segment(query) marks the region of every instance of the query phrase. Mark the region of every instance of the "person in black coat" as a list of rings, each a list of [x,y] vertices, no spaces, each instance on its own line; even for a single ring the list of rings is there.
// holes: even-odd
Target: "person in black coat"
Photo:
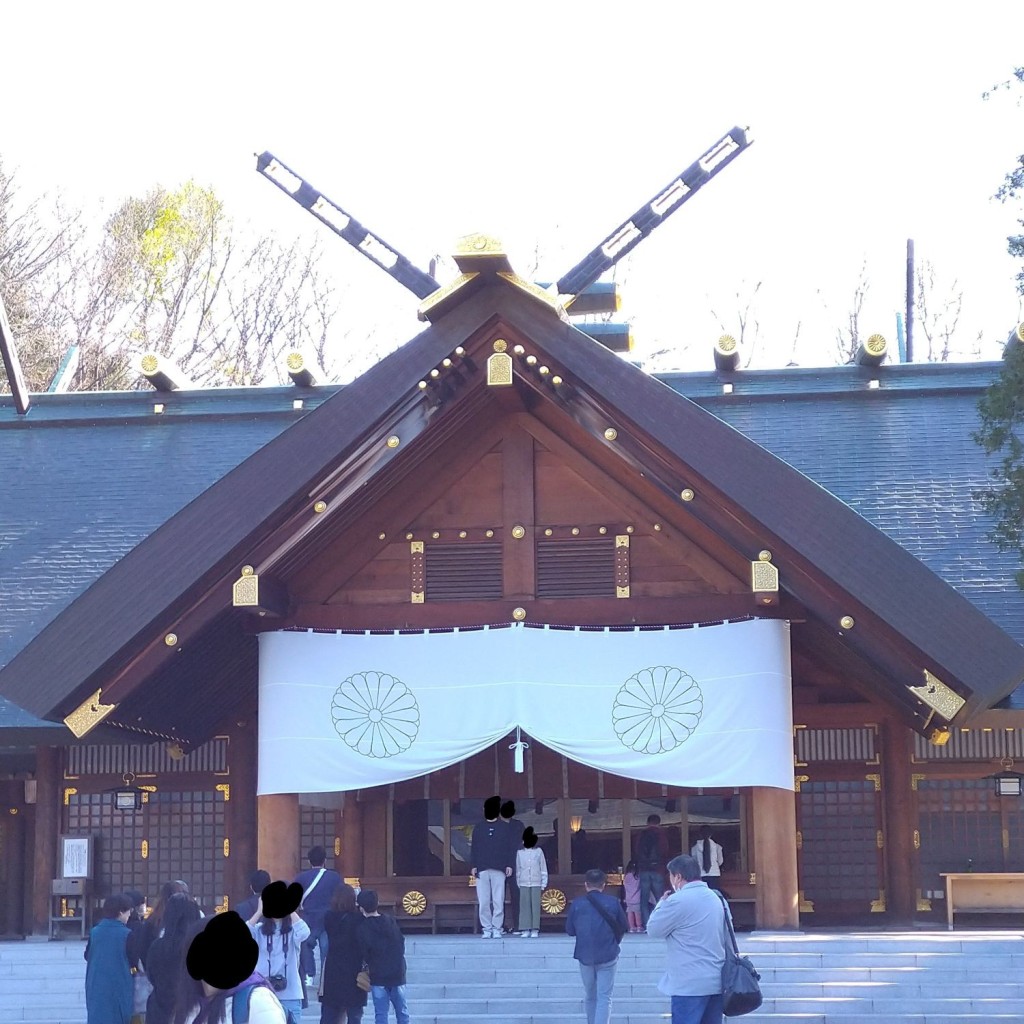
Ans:
[[[357,902],[364,918],[359,938],[360,948],[368,970],[376,1024],[386,1024],[390,1007],[394,1007],[398,1024],[411,1024],[405,991],[407,966],[404,954],[404,938],[393,917],[379,914],[377,892],[363,889],[358,895]]]
[[[324,929],[328,938],[328,952],[323,973],[323,989],[320,1024],[340,1024],[346,1011],[348,1024],[360,1024],[368,995],[356,985],[356,976],[362,967],[363,959],[360,944],[363,918],[356,905],[356,893],[352,886],[342,882],[335,890],[331,905],[324,918]]]
[[[175,893],[167,900],[163,917],[163,935],[154,940],[147,953],[146,970],[153,988],[147,1001],[146,1024],[170,1024],[173,1014],[175,998],[181,974],[185,967],[186,939],[190,930],[201,918],[200,910],[195,901],[183,893]]]

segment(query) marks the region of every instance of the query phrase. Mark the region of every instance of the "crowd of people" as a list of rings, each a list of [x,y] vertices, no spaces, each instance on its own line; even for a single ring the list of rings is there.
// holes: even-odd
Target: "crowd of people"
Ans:
[[[103,903],[101,920],[91,929],[85,952],[87,1024],[300,1024],[303,1008],[319,995],[321,1024],[359,1024],[370,1000],[376,1024],[386,1024],[392,1007],[398,1024],[410,1024],[405,992],[406,974],[404,938],[393,918],[379,913],[377,894],[371,890],[356,891],[326,867],[323,847],[309,850],[310,868],[288,886],[260,869],[250,877],[250,895],[233,911],[205,918],[184,881],[167,882],[150,914],[140,892],[111,895]],[[321,950],[318,978],[314,948]]]
[[[105,898],[102,920],[91,929],[85,952],[88,1024],[298,1024],[315,991],[320,1000],[320,1024],[360,1024],[368,1002],[372,1002],[375,1024],[387,1024],[392,1008],[398,1024],[409,1024],[404,937],[393,917],[380,913],[376,891],[356,890],[326,866],[325,849],[317,845],[308,851],[309,866],[289,885],[258,869],[250,878],[250,895],[233,911],[206,919],[184,880],[165,883],[150,914],[143,894],[133,891]],[[595,868],[585,872],[585,892],[569,905],[565,931],[575,938],[574,958],[579,962],[588,1024],[609,1024],[616,967],[624,934],[644,931],[667,942],[668,969],[658,988],[671,997],[672,1024],[722,1024],[721,975],[729,910],[718,893],[723,853],[705,825],[691,852],[670,859],[659,817],[652,814],[633,846],[634,857],[624,874],[622,898],[608,893],[606,872]],[[515,819],[514,803],[493,796],[485,802],[484,819],[472,831],[471,860],[483,938],[498,938],[504,931],[505,885],[511,888],[513,915],[520,937],[539,937],[541,893],[548,884],[547,864],[534,831]]]

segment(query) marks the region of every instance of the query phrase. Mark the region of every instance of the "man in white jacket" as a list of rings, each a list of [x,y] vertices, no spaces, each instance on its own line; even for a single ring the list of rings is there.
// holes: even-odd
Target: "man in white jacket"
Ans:
[[[671,860],[667,865],[672,891],[665,894],[651,913],[647,927],[648,935],[666,939],[668,959],[666,973],[659,982],[659,990],[671,997],[671,1024],[723,1024],[721,974],[725,959],[726,926],[725,915],[729,912],[723,902],[701,877],[701,867],[693,856],[683,854]]]

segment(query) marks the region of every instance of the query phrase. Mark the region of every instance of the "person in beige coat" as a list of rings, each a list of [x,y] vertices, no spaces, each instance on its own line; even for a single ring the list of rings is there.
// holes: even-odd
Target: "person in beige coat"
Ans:
[[[521,892],[519,920],[519,936],[524,937],[539,937],[540,920],[540,902],[541,894],[548,884],[548,873],[545,855],[537,845],[537,837],[532,827],[528,827],[524,830],[522,839],[523,847],[516,852],[516,879]]]

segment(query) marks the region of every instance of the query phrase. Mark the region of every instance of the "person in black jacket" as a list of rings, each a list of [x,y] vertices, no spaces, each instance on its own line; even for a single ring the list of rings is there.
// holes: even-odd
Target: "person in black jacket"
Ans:
[[[510,923],[503,929],[508,933],[518,933],[520,913],[520,892],[516,876],[515,868],[516,856],[522,844],[524,829],[523,822],[515,817],[516,809],[513,800],[508,800],[501,804],[500,811],[500,819],[507,824],[508,832],[508,840],[510,848],[510,862],[513,869],[507,878],[506,883],[511,904],[510,908],[511,912]]]
[[[266,870],[256,870],[251,875],[249,881],[251,895],[233,908],[243,921],[248,921],[257,911],[261,894],[264,888],[271,883],[271,876]]]
[[[606,874],[600,869],[589,869],[585,875],[586,894],[576,898],[570,906],[566,921],[566,932],[576,938],[574,957],[578,960],[585,993],[585,1006],[588,1024],[609,1024],[611,1009],[611,997],[622,937],[628,930],[628,923],[620,901],[604,892],[607,880]]]
[[[163,917],[163,935],[154,940],[147,953],[146,970],[153,988],[147,1001],[146,1024],[170,1024],[181,973],[185,970],[186,938],[190,930],[201,918],[200,910],[195,901],[183,893],[176,893],[167,900]]]
[[[406,963],[404,953],[404,938],[393,917],[379,914],[377,892],[363,889],[358,895],[357,902],[364,918],[359,936],[360,949],[369,973],[376,1024],[387,1024],[390,1006],[394,1006],[398,1024],[409,1024],[410,1018],[405,992],[406,978]]]
[[[514,854],[509,838],[509,824],[498,819],[502,801],[498,795],[487,798],[484,804],[485,820],[475,825],[472,832],[470,853],[471,875],[475,877],[480,922],[483,938],[501,938],[504,919],[505,882],[511,876]]]
[[[347,1024],[360,1024],[368,995],[357,986],[356,977],[364,962],[359,940],[364,924],[362,914],[357,910],[355,889],[343,882],[335,890],[330,908],[324,916],[324,930],[328,937],[328,953],[323,970],[323,988],[320,1024],[340,1024],[347,1011]]]

